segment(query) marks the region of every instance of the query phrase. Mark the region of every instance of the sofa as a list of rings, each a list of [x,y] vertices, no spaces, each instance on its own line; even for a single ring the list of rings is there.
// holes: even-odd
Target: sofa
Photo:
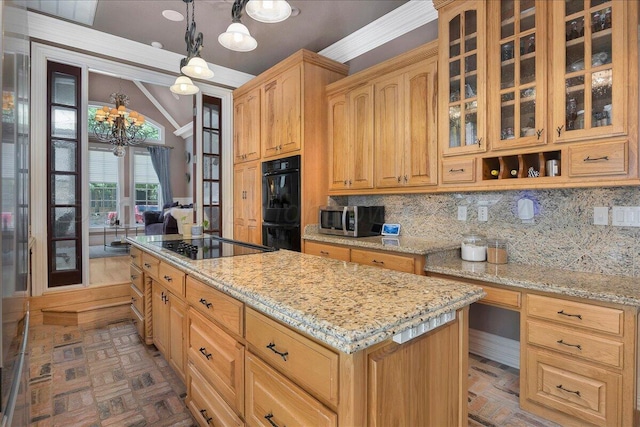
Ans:
[[[146,211],[142,213],[144,222],[144,227],[145,235],[175,234],[178,234],[178,229],[177,220],[172,215],[168,214],[164,215],[164,211]]]

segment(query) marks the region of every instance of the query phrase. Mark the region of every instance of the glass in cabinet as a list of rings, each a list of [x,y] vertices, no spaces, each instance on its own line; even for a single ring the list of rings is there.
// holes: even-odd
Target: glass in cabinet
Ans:
[[[626,133],[627,98],[628,94],[626,89],[629,76],[627,64],[627,49],[636,47],[626,45],[628,39],[623,35],[628,31],[637,31],[637,28],[630,28],[625,17],[627,10],[627,1],[583,0],[567,0],[552,2],[553,14],[553,36],[556,41],[554,44],[553,61],[560,60],[562,64],[554,64],[553,73],[554,89],[552,93],[553,99],[554,137],[556,142],[572,141],[622,135]]]
[[[547,143],[544,131],[544,103],[540,101],[546,93],[546,41],[544,35],[544,21],[546,14],[547,2],[531,0],[502,0],[489,3],[489,19],[499,19],[499,25],[489,25],[491,33],[489,43],[490,60],[489,69],[491,87],[489,91],[490,121],[490,138],[492,149],[520,147]]]
[[[486,144],[484,139],[485,113],[484,105],[485,101],[486,69],[484,51],[486,45],[485,36],[485,3],[472,1],[454,4],[439,11],[440,32],[447,41],[447,49],[440,50],[440,63],[444,65],[440,78],[440,98],[442,107],[440,125],[442,130],[441,139],[443,143],[443,155],[464,154],[485,151]]]

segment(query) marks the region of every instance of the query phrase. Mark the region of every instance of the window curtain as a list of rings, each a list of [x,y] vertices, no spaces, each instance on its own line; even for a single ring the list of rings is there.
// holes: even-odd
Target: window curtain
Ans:
[[[162,200],[164,204],[169,204],[173,203],[173,199],[170,180],[170,172],[169,168],[170,160],[170,148],[166,147],[147,147],[151,158],[152,164],[157,175],[160,183],[162,194]]]

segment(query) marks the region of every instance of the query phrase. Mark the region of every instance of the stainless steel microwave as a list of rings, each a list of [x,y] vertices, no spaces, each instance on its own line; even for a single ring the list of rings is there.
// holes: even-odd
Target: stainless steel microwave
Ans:
[[[324,206],[319,209],[319,233],[354,237],[360,237],[380,235],[384,219],[384,206]]]

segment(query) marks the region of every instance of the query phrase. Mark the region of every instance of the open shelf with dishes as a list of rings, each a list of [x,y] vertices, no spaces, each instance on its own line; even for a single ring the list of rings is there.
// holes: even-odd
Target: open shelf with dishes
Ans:
[[[561,176],[560,170],[561,150],[550,151],[482,158],[482,180],[518,179],[525,178],[550,177]]]

